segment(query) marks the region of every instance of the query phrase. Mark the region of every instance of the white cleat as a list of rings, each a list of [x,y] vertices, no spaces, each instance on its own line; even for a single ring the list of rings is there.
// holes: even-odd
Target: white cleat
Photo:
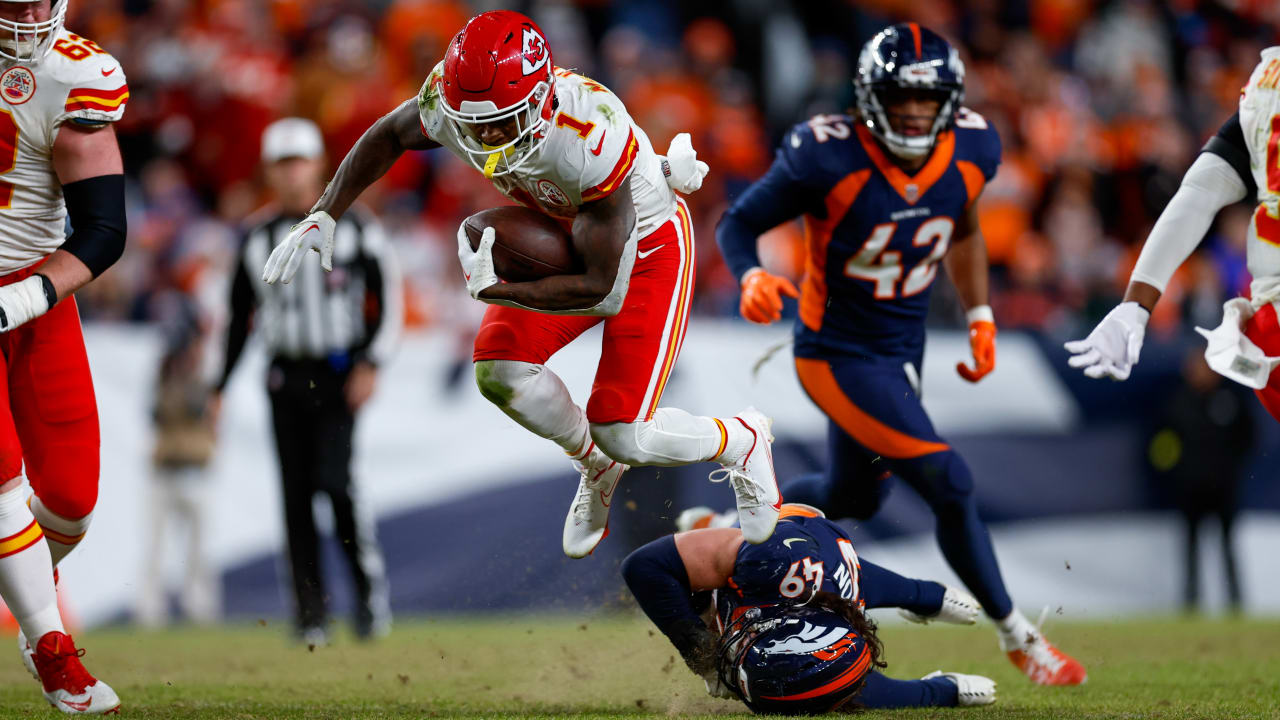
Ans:
[[[618,483],[629,466],[612,460],[600,453],[595,453],[589,460],[597,460],[589,465],[574,460],[574,467],[579,470],[581,477],[577,492],[565,521],[562,540],[562,547],[565,554],[572,558],[583,558],[590,554],[608,534],[609,512]]]
[[[733,527],[737,522],[738,518],[736,510],[730,510],[723,513],[717,513],[707,506],[699,506],[683,510],[675,521],[677,532],[685,532],[696,529],[715,528],[726,528]]]
[[[750,406],[729,421],[741,423],[752,435],[752,442],[738,459],[710,473],[711,482],[729,481],[735,493],[739,523],[745,540],[755,545],[767,540],[773,533],[782,504],[774,470],[771,452],[772,435],[770,431],[771,419]]]
[[[45,699],[58,710],[66,714],[110,714],[119,712],[120,699],[107,684],[94,678],[84,667],[80,660],[83,651],[77,649],[69,635],[55,631],[47,633],[42,637],[36,646],[33,659],[39,674]]]
[[[903,608],[899,608],[899,614],[908,621],[920,624],[927,624],[934,621],[944,623],[964,625],[972,625],[976,623],[982,608],[979,602],[967,592],[948,586],[945,590],[943,601],[941,608],[936,614],[929,616],[924,616]]]
[[[19,628],[17,639],[18,648],[23,665],[37,682],[40,678],[34,662],[34,651],[31,647],[23,631]]]
[[[935,671],[921,678],[926,680],[939,677],[943,677],[955,683],[958,689],[958,705],[962,707],[988,705],[996,701],[997,685],[995,681],[983,676],[965,674],[950,672]]]

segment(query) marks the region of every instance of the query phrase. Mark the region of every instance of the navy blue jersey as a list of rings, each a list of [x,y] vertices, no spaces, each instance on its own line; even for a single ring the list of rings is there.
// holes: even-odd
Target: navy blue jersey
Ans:
[[[916,356],[923,352],[925,319],[931,287],[957,227],[962,226],[969,206],[996,172],[1002,154],[998,134],[977,114],[962,108],[953,129],[941,133],[927,163],[912,176],[898,167],[856,118],[843,115],[819,116],[788,131],[769,171],[735,201],[718,228],[717,239],[733,271],[739,276],[757,262],[754,248],[757,236],[795,216],[803,216],[807,249],[795,351],[798,357],[818,357],[834,351],[877,356]]]
[[[848,601],[860,603],[859,564],[852,542],[844,530],[826,518],[784,514],[771,537],[763,543],[755,545],[744,542],[738,551],[734,569],[727,586],[717,592],[718,617],[725,623],[735,618],[740,608],[802,602],[817,589],[837,594]]]

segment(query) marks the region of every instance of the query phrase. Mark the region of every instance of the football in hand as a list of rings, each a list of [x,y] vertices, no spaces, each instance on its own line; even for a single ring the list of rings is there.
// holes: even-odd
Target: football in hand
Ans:
[[[576,274],[582,271],[582,263],[572,248],[570,235],[553,219],[539,212],[520,206],[504,206],[481,211],[464,220],[464,228],[473,251],[478,248],[484,228],[493,227],[495,234],[492,254],[496,275],[507,282],[527,282],[555,275]]]

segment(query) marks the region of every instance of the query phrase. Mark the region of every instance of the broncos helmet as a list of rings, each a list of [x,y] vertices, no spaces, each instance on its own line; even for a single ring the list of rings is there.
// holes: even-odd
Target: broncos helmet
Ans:
[[[718,648],[717,665],[721,682],[739,696],[753,713],[792,715],[826,713],[844,704],[860,690],[874,662],[874,654],[864,638],[838,613],[822,608],[784,605],[749,609],[725,629]]]
[[[915,23],[901,23],[885,28],[865,44],[860,54],[854,83],[856,107],[866,128],[894,154],[905,159],[918,159],[931,151],[939,134],[951,126],[963,101],[964,66],[955,48],[934,32]],[[894,90],[921,90],[936,93],[941,106],[929,133],[921,136],[908,136],[894,131],[888,118],[886,95]]]

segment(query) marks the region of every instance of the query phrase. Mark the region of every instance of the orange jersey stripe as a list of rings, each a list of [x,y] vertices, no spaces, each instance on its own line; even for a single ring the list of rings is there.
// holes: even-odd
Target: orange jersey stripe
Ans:
[[[601,183],[583,192],[582,197],[584,202],[596,200],[609,195],[627,175],[631,168],[638,153],[638,142],[635,138],[633,130],[628,134],[628,140],[622,155],[612,171]]]
[[[682,227],[684,260],[681,270],[681,285],[677,300],[677,308],[664,356],[663,365],[650,405],[646,412],[645,419],[650,419],[656,410],[677,358],[683,337],[684,324],[687,320],[687,306],[692,283],[692,267],[694,260],[693,253],[692,234],[687,211],[683,203],[678,203],[676,217]]]
[[[812,330],[820,331],[827,301],[826,270],[826,256],[833,229],[842,221],[870,177],[871,169],[865,169],[850,174],[838,183],[828,194],[825,201],[827,217],[820,219],[806,214],[804,223],[807,254],[805,276],[801,284],[800,316],[803,323]]]
[[[38,523],[33,519],[23,530],[0,540],[0,558],[10,556],[26,549],[43,538],[43,534]]]
[[[839,385],[828,362],[820,360],[796,357],[796,368],[801,384],[814,403],[844,431],[872,452],[888,458],[914,458],[951,449],[947,444],[922,440],[888,426],[856,406]]]
[[[985,184],[985,179],[980,169],[973,162],[961,160],[956,162],[957,168],[961,174],[965,184],[968,198],[968,204],[971,205],[981,193]]]
[[[939,134],[932,154],[924,166],[913,176],[909,175],[886,157],[869,130],[859,124],[855,129],[861,144],[880,172],[909,205],[913,205],[939,180],[949,167],[953,158],[955,142],[954,133],[949,130]]]

